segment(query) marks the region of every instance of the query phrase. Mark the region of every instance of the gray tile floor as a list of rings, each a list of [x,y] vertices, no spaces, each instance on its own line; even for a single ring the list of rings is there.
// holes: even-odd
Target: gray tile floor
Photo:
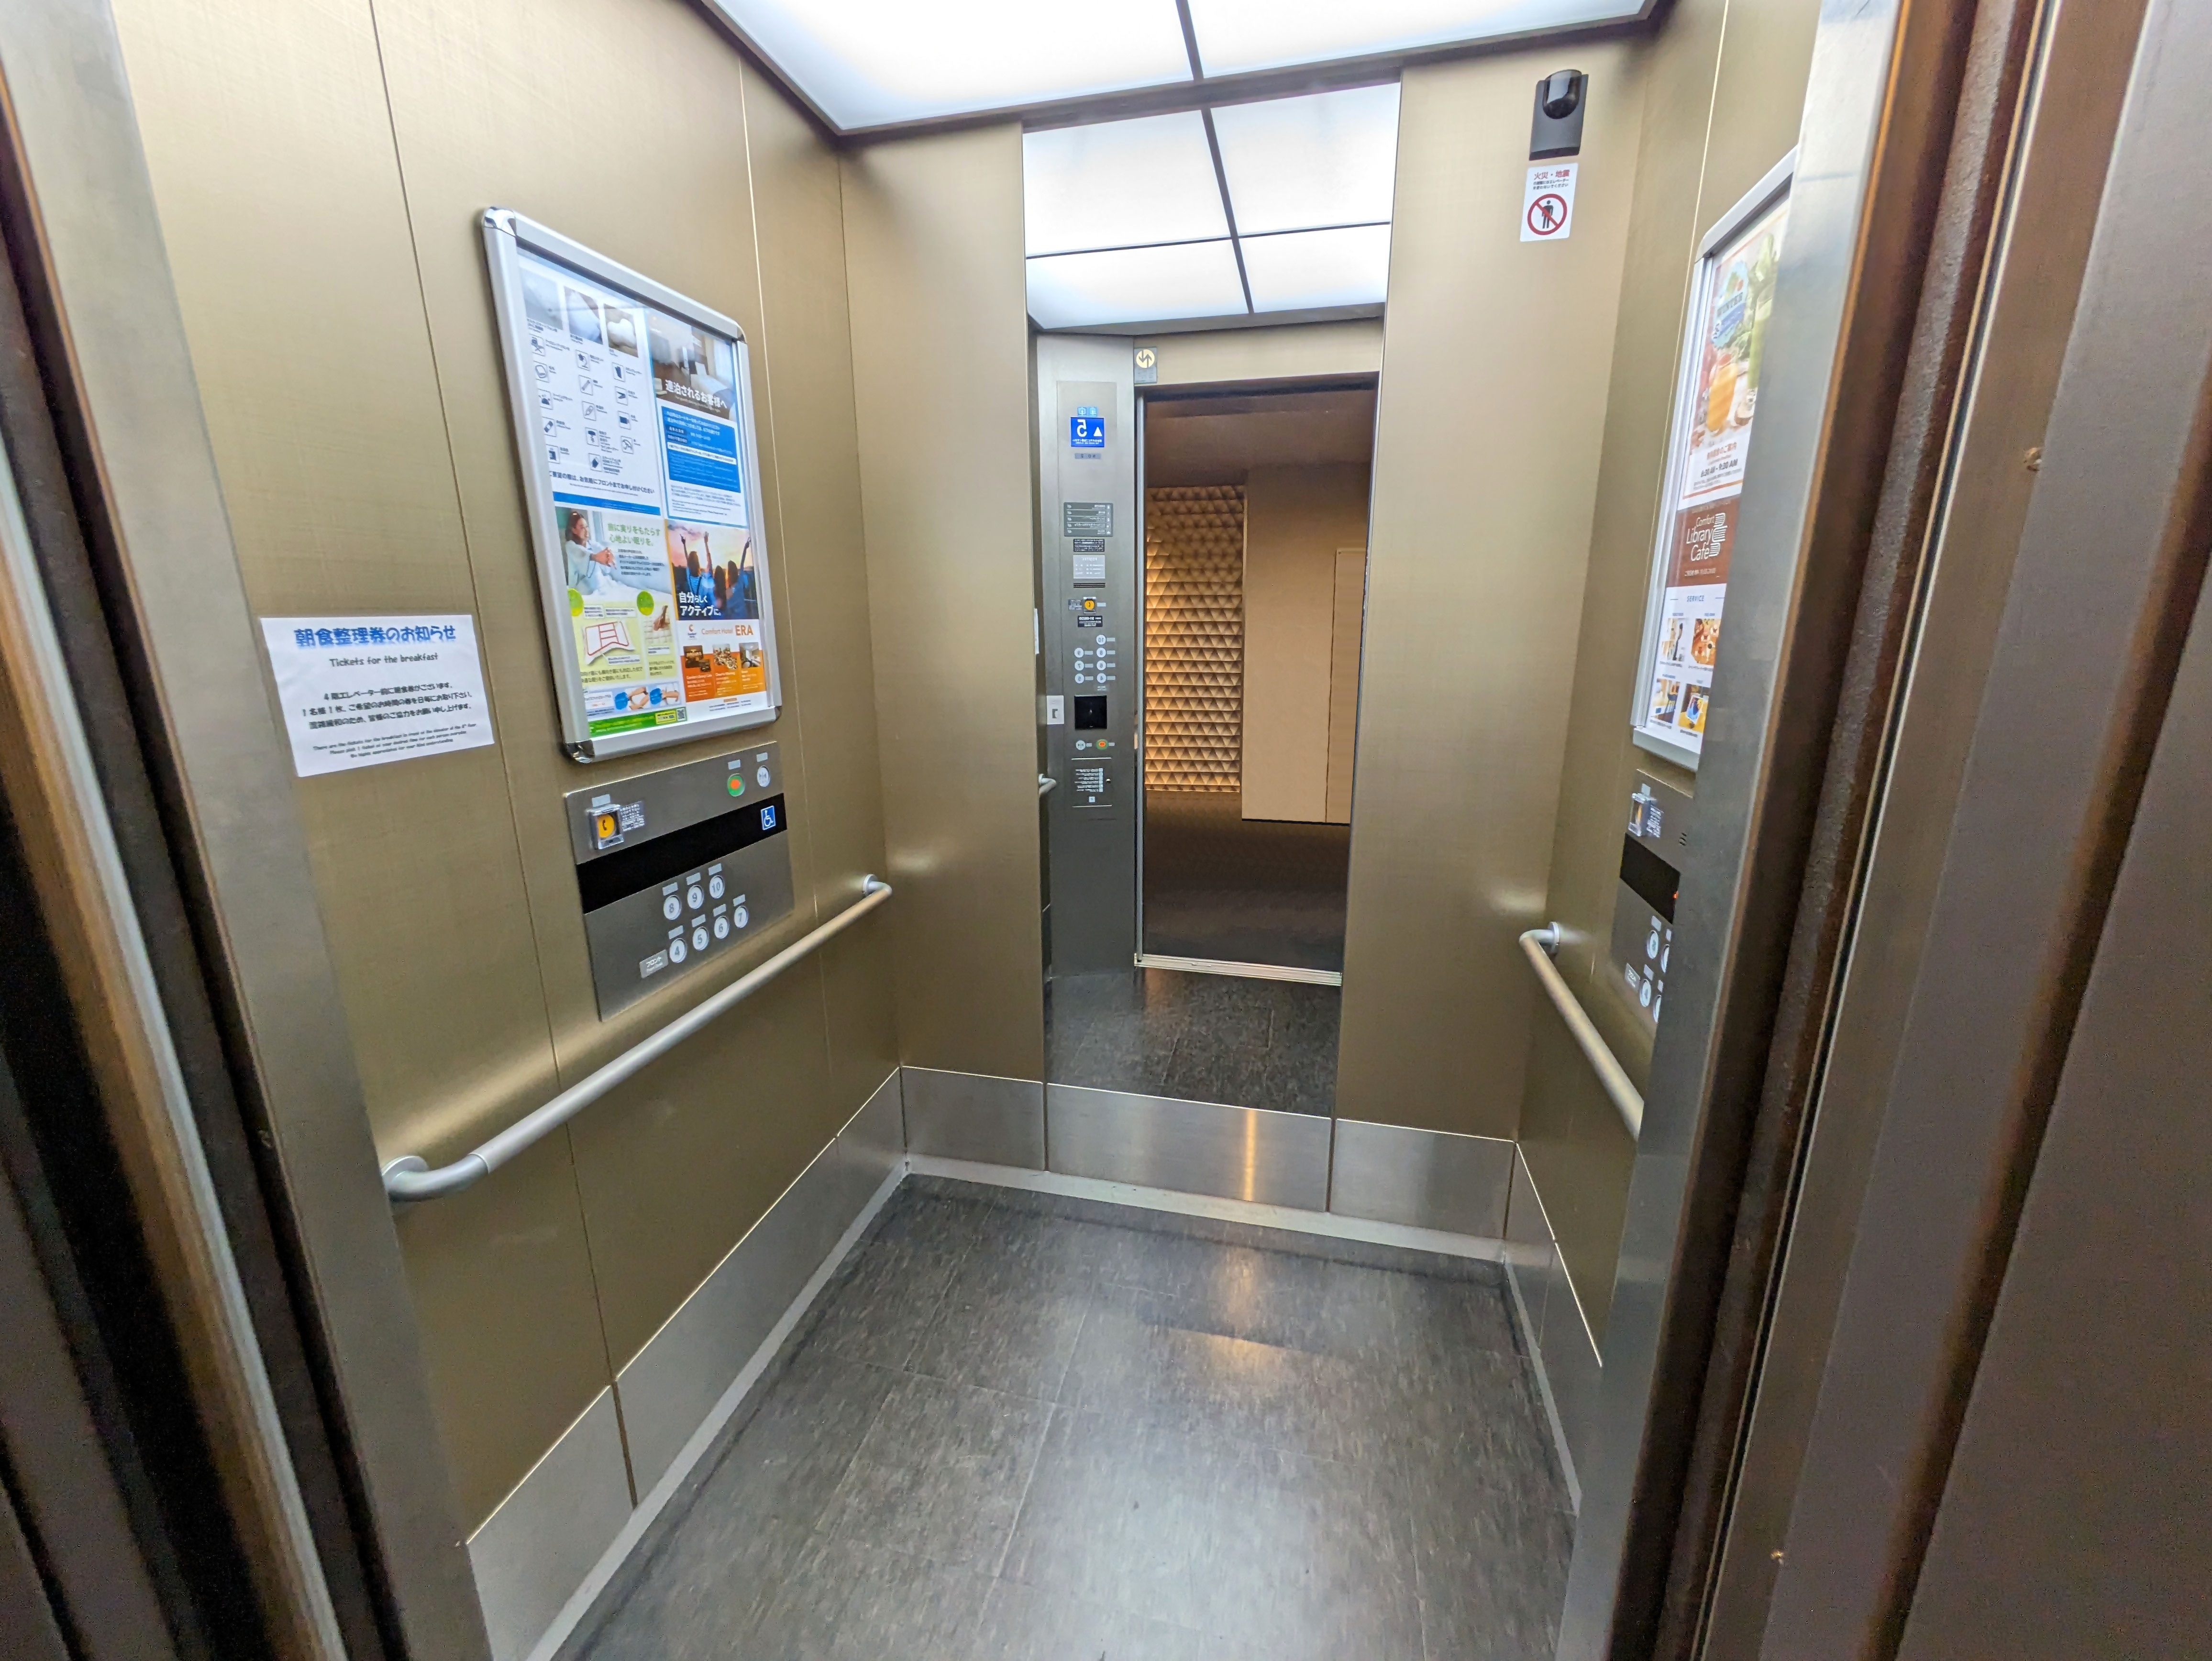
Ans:
[[[1158,954],[1341,970],[1343,963],[1350,830],[1349,825],[1243,818],[1240,794],[1147,790],[1144,835],[1144,950]]]
[[[1163,1232],[1026,1208],[908,1183],[833,1281],[750,1418],[664,1523],[584,1647],[594,1661],[772,1658],[776,1661],[1530,1661],[1550,1656],[1573,1526],[1497,1275],[1487,1264],[1452,1280]]]
[[[1340,995],[1335,987],[1151,969],[1055,976],[1046,990],[1047,1077],[1053,1082],[1277,1110],[1325,1115],[1334,1112]]]

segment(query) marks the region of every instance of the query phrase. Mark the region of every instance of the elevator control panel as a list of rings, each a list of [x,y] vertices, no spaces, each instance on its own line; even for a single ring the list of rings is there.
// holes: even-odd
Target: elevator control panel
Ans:
[[[760,934],[793,910],[793,891],[788,848],[789,811],[782,788],[777,745],[773,742],[614,782],[594,784],[564,796],[598,1007],[603,1019]]]
[[[1656,1032],[1670,964],[1680,869],[1690,840],[1692,800],[1682,792],[1639,771],[1628,804],[1610,946],[1614,989],[1648,1031]]]
[[[1043,799],[1042,820],[1048,843],[1045,931],[1053,973],[1127,970],[1136,952],[1136,842],[1141,794],[1139,712],[1141,514],[1138,473],[1140,429],[1127,338],[1040,336],[1035,352],[1040,683],[1044,705],[1038,764],[1056,787]]]

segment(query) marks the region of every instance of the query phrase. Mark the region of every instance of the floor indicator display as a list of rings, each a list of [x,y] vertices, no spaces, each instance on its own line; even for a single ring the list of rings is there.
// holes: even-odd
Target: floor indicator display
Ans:
[[[604,1019],[787,916],[794,904],[787,837],[788,808],[781,791],[778,746],[770,743],[619,782],[595,784],[565,796],[598,1007]]]

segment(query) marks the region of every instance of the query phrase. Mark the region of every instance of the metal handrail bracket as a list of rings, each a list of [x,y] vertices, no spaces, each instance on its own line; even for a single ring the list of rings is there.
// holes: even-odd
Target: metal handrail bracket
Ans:
[[[1640,1093],[1556,967],[1553,956],[1561,934],[1557,922],[1522,933],[1518,940],[1539,980],[1620,1116],[1632,1138],[1639,1138],[1644,1102]]]
[[[1054,777],[1041,772],[1038,776],[1038,794],[1040,797],[1048,794],[1056,788],[1058,782]]]
[[[386,1164],[382,1173],[386,1192],[394,1201],[422,1201],[461,1191],[507,1162],[713,1021],[888,899],[894,890],[872,873],[863,879],[861,899],[601,1067],[579,1082],[452,1163],[432,1169],[421,1155],[404,1155]]]

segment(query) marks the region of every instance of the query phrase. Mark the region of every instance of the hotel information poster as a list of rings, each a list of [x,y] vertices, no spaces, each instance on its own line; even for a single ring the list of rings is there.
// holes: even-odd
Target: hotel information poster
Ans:
[[[1775,201],[1723,232],[1698,264],[1677,403],[1633,734],[1639,745],[1695,769],[1705,731],[1723,612],[1787,213],[1786,202]],[[1761,184],[1771,201],[1776,187]]]
[[[495,209],[483,221],[567,741],[580,758],[598,758],[773,720],[780,701],[766,565],[758,534],[757,468],[745,343],[737,324],[526,220]]]

